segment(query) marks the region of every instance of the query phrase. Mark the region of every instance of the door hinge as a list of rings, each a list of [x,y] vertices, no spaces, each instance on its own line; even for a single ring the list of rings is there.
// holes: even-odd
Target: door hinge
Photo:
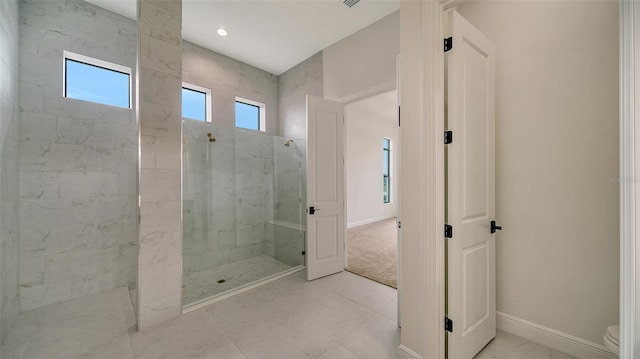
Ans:
[[[453,132],[451,131],[445,131],[444,134],[444,144],[451,144],[453,140]]]
[[[397,228],[400,229],[401,229],[401,221],[397,221]]]
[[[453,45],[453,38],[451,37],[449,37],[444,39],[444,52],[447,52],[451,50]]]
[[[398,110],[398,125],[400,128],[401,120],[401,109],[399,105]]]
[[[446,317],[445,318],[445,322],[444,320],[445,326],[445,330],[449,332],[453,332],[453,322],[450,318]]]
[[[453,228],[451,225],[445,224],[444,229],[444,237],[447,238],[453,238]]]
[[[305,255],[306,254],[304,250],[303,252],[302,250],[301,255]]]

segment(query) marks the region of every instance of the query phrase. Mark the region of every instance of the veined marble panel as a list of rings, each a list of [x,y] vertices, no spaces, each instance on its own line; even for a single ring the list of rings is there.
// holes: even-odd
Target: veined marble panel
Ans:
[[[80,0],[31,0],[20,2],[19,18],[20,22],[20,65],[19,69],[20,89],[19,188],[20,237],[20,295],[23,311],[92,294],[102,290],[124,286],[134,287],[136,282],[138,217],[137,204],[137,178],[138,128],[133,110],[62,97],[63,50],[70,51],[130,67],[135,77],[137,31],[135,22]]]
[[[241,62],[188,42],[183,42],[183,81],[211,89],[212,101],[213,123],[230,128],[235,128],[235,101],[237,96],[266,104],[266,133],[277,134],[279,129],[278,117],[279,113],[278,94],[278,76],[269,73]]]
[[[0,6],[0,344],[4,340],[21,310],[19,296],[19,275],[18,271],[19,255],[19,198],[18,194],[19,182],[18,171],[19,167],[18,148],[19,109],[18,104],[18,42],[19,38],[18,9],[18,1],[1,1]]]
[[[138,87],[140,101],[138,110],[141,127],[140,216],[138,278],[138,329],[144,331],[180,316],[181,310],[182,236],[181,157],[182,137],[179,125],[181,121],[181,83],[182,53],[181,34],[182,0],[166,1],[138,0],[138,26],[139,30],[138,53]],[[163,106],[163,116],[157,117],[156,105]],[[163,31],[158,31],[159,27],[164,27]]]
[[[279,114],[278,118],[280,131],[278,132],[281,136],[306,139],[306,95],[311,95],[321,97],[323,96],[323,75],[322,52],[319,52],[279,76]]]

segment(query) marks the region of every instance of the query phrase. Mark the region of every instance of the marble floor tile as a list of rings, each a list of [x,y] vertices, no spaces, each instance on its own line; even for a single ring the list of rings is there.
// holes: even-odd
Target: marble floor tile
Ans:
[[[317,328],[297,315],[293,315],[284,318],[280,318],[274,321],[272,327],[278,338],[291,346],[304,353],[307,357],[316,358],[330,348],[334,343],[330,338],[325,335]]]
[[[392,298],[396,296],[397,290],[393,288],[386,286],[346,271],[344,271],[333,275],[318,279],[317,283],[324,286],[328,289],[340,295],[372,310],[376,311],[382,308]]]
[[[400,343],[400,330],[395,322],[377,314],[359,326],[340,341],[339,343],[351,352],[361,358],[376,359],[387,359],[393,355]]]
[[[327,292],[326,288],[315,281],[308,282],[306,279],[306,271],[301,271],[264,285],[260,287],[261,290],[270,294],[286,307],[293,311],[297,310],[306,303],[315,300],[318,296]]]
[[[309,357],[304,353],[282,341],[277,339],[269,339],[251,344],[241,345],[240,349],[247,359],[280,359],[284,358],[291,359],[308,359]]]
[[[307,290],[310,288],[325,288],[324,286],[320,286],[317,281],[307,281],[306,276],[306,270],[298,272],[261,286],[260,289],[273,295],[283,297],[289,294],[289,293],[301,290]]]
[[[13,359],[24,358],[25,355],[34,333],[38,327],[38,316],[35,310],[32,311],[24,312],[19,315],[5,339],[0,351],[0,358],[7,359]]]
[[[131,289],[123,287],[120,292],[120,299],[122,304],[128,331],[130,335],[137,332],[137,321],[135,309],[134,307],[135,303],[131,297],[131,293],[136,291],[136,289]]]
[[[317,358],[320,359],[359,359],[359,357],[352,353],[348,350],[339,344],[335,342],[330,348]]]
[[[387,304],[385,304],[380,310],[376,311],[381,315],[395,322],[397,322],[398,315],[397,296],[396,294]]]
[[[126,320],[120,298],[120,289],[115,289],[70,301],[40,308],[33,310],[37,316],[37,327],[32,333],[32,337],[24,354],[24,358],[50,358],[91,357],[114,351],[121,353],[125,359],[130,352]]]
[[[248,291],[215,303],[204,308],[213,316],[222,329],[236,344],[243,345],[251,344],[266,340],[275,338],[276,334],[273,330],[272,326],[275,321],[292,315],[288,310],[267,293],[256,288]]]
[[[350,300],[340,296],[332,292],[328,291],[325,293],[316,297],[300,306],[297,311],[300,316],[320,329],[333,340],[340,340],[354,329],[374,315],[373,311]]]
[[[66,354],[59,356],[60,358],[79,359],[112,359],[116,358],[121,359],[134,359],[129,334],[115,338],[108,342],[102,343],[81,354],[72,356],[66,356]],[[41,358],[53,358],[53,356],[45,356]],[[37,359],[42,357],[33,357]]]
[[[379,305],[367,294],[357,294],[346,287],[350,284],[368,293],[378,293],[376,289],[342,274],[319,281],[306,282],[305,272],[300,272],[258,287],[185,314],[173,321],[140,333],[136,329],[133,305],[127,288],[121,288],[21,313],[2,346],[0,357],[4,359],[175,359],[199,358],[218,359],[289,359],[302,358],[339,359],[396,359],[401,357],[397,350],[400,334],[396,321],[397,296],[395,292],[389,296],[380,290],[386,301]],[[499,330],[495,339],[477,355],[475,359],[576,359],[568,355]],[[388,287],[372,282],[375,286]]]
[[[226,264],[210,269],[186,275],[183,280],[183,304],[187,305],[237,288],[271,276],[283,272],[292,267],[272,257],[265,255],[259,256]],[[219,283],[222,279],[225,282]]]
[[[473,359],[577,359],[569,355],[532,342],[528,340],[506,332],[498,330],[495,338],[479,353]]]
[[[221,330],[209,313],[205,310],[201,309],[183,315],[174,321],[162,325],[145,332],[141,332],[131,335],[131,343],[135,358],[146,359],[202,358],[244,358],[230,338]]]

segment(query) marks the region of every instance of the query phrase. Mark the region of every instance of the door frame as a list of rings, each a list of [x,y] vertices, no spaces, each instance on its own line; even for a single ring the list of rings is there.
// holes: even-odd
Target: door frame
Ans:
[[[637,172],[640,167],[635,165],[640,158],[640,123],[636,125],[636,111],[640,111],[640,99],[635,95],[640,92],[640,78],[633,75],[640,70],[640,6],[636,5],[634,1],[620,1],[620,8],[620,130],[620,269],[620,358],[634,358],[640,355],[640,288],[640,266],[640,242],[635,228],[639,213],[634,210],[640,205],[640,198],[637,194],[640,189],[636,184]]]
[[[399,63],[399,54],[396,60],[396,85],[392,87],[391,82],[373,88],[367,89],[355,95],[349,96],[341,101],[345,107],[344,122],[345,133],[344,138],[344,149],[345,167],[346,169],[347,145],[348,136],[346,128],[348,119],[346,113],[346,106],[365,99],[393,91],[396,91],[396,107],[400,107],[400,91],[398,81],[399,75],[398,71]],[[397,183],[399,189],[395,191],[396,211],[396,223],[401,220],[401,201],[402,195],[401,190],[402,186],[401,181],[401,138],[401,129],[398,125],[397,135],[397,139],[394,146],[396,154],[393,158],[395,169],[395,183]],[[397,233],[397,286],[396,290],[397,296],[397,324],[400,329],[401,325],[400,304],[401,282],[400,280],[401,276],[400,268],[401,256],[401,242],[400,231],[398,228]],[[344,221],[345,225],[345,256],[344,265],[346,270],[348,263],[348,222],[347,218],[348,212],[348,197],[347,193],[348,189],[347,182],[346,170],[345,168],[344,185],[345,193],[344,197],[345,201]]]
[[[467,0],[401,0],[401,68],[405,70],[399,76],[401,99],[402,117],[412,119],[402,123],[402,153],[414,166],[403,166],[401,175],[403,196],[401,209],[403,238],[414,238],[403,242],[405,249],[402,254],[402,280],[405,288],[401,301],[404,321],[399,350],[408,358],[445,358],[445,338],[442,323],[445,311],[445,294],[444,243],[441,232],[444,225],[444,146],[440,145],[444,128],[444,55],[442,48],[444,11]],[[640,242],[635,230],[636,221],[640,222],[640,211],[634,209],[640,206],[640,195],[637,195],[635,180],[640,170],[640,139],[640,121],[636,127],[636,107],[640,118],[640,100],[635,94],[640,92],[640,76],[633,78],[636,70],[640,72],[640,5],[628,0],[622,0],[620,7],[620,185],[620,358],[632,358],[640,355]],[[413,311],[410,316],[406,312],[410,307]]]
[[[442,50],[444,6],[437,0],[416,1],[402,0],[400,10],[400,67],[399,86],[401,115],[402,119],[400,128],[402,141],[400,150],[402,155],[401,182],[402,248],[400,270],[403,290],[400,302],[402,329],[399,351],[407,358],[445,358],[445,332],[443,327],[445,311],[445,243],[443,239],[444,217],[444,147],[443,143],[444,119],[444,54]]]

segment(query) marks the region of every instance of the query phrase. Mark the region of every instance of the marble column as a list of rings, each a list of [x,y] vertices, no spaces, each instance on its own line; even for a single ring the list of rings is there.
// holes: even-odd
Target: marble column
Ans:
[[[181,34],[182,18],[182,0],[138,0],[138,36],[137,107],[140,130],[140,166],[139,179],[140,209],[138,283],[138,330],[143,331],[176,318],[181,314],[182,227],[181,176],[181,124],[182,38]]]

